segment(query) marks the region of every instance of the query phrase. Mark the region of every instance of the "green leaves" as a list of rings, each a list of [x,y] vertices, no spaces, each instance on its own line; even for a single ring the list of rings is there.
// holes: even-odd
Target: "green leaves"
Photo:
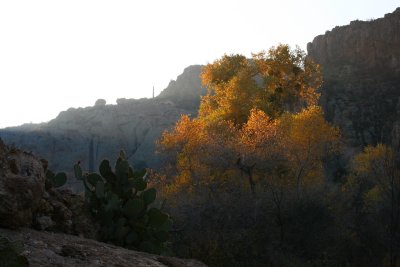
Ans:
[[[103,181],[102,177],[99,175],[95,173],[90,173],[92,174],[88,174],[86,177],[87,182],[94,187],[96,186],[97,182],[102,181]]]
[[[105,209],[108,210],[118,210],[120,205],[121,200],[117,195],[113,193],[108,191],[107,194],[107,204],[105,205]]]
[[[169,216],[165,213],[161,212],[160,210],[155,208],[151,208],[148,212],[149,220],[149,226],[156,228],[161,227],[166,223],[169,218]]]
[[[143,209],[145,206],[144,202],[142,199],[138,198],[134,198],[127,201],[123,208],[124,215],[128,216],[129,217],[134,217],[138,215]]]
[[[67,181],[67,177],[65,173],[63,172],[62,172],[55,174],[51,171],[49,170],[48,169],[46,173],[46,177],[47,181],[51,184],[51,186],[58,188],[56,187],[60,187],[64,185],[65,185],[66,181]]]
[[[143,191],[147,186],[147,182],[146,182],[140,177],[136,178],[133,179],[133,184],[134,188],[138,191]]]
[[[118,158],[117,162],[116,163],[115,170],[116,174],[119,179],[126,179],[128,178],[129,170],[130,167],[128,161],[121,159],[123,158]]]
[[[63,172],[59,173],[57,173],[53,180],[54,184],[55,187],[59,187],[63,186],[66,182],[67,181],[67,177],[65,173]]]
[[[104,183],[102,181],[98,181],[96,184],[96,186],[95,190],[97,198],[103,198],[104,196]]]
[[[146,169],[142,169],[144,170],[137,171],[133,171],[132,173],[132,177],[136,179],[140,179],[139,178],[143,180],[144,180],[144,178],[146,174]]]
[[[103,160],[99,167],[100,175],[96,173],[89,173],[83,174],[79,164],[74,165],[75,176],[84,182],[86,188],[85,197],[94,216],[100,222],[101,228],[100,232],[103,241],[110,241],[117,245],[124,246],[128,248],[139,249],[149,252],[156,253],[162,253],[166,248],[165,243],[169,236],[168,232],[172,223],[168,215],[155,208],[148,209],[149,206],[155,202],[157,193],[153,187],[146,190],[147,182],[145,179],[146,174],[146,170],[135,171],[130,167],[125,155],[122,153],[116,162],[115,167],[115,173],[112,169],[108,160]]]
[[[80,166],[80,165],[79,161],[78,163],[74,165],[74,173],[77,180],[83,180],[83,174],[82,170]]]
[[[155,201],[156,197],[156,190],[153,188],[149,188],[151,189],[148,189],[141,194],[141,196],[144,201],[146,205],[149,205]]]
[[[109,182],[111,182],[113,178],[114,179],[115,179],[115,175],[112,171],[110,164],[108,160],[103,160],[100,165],[99,168],[100,173],[102,177],[103,177]]]

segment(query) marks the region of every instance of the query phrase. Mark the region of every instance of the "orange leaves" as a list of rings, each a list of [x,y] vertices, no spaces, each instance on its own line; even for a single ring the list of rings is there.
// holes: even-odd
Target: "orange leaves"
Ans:
[[[296,114],[287,113],[276,119],[271,119],[265,112],[255,109],[251,111],[248,121],[240,129],[236,148],[246,162],[250,165],[256,163],[257,169],[262,170],[261,174],[270,178],[268,184],[285,184],[286,187],[295,185],[299,194],[306,184],[318,185],[321,181],[323,176],[322,160],[330,153],[337,149],[339,136],[339,131],[324,120],[322,109],[316,106],[312,106]],[[279,168],[284,171],[284,175],[279,174]]]
[[[239,181],[246,171],[253,186],[255,181],[262,179],[270,179],[269,184],[273,184],[271,179],[276,179],[278,184],[289,186],[297,185],[297,191],[300,191],[303,180],[322,176],[322,158],[335,148],[339,135],[338,131],[325,121],[322,110],[315,105],[320,95],[316,92],[322,81],[319,66],[305,58],[304,52],[299,49],[292,50],[286,45],[280,45],[265,52],[254,54],[251,60],[241,55],[225,55],[220,59],[204,67],[201,76],[202,83],[209,88],[208,95],[202,97],[198,117],[191,120],[188,116],[182,116],[173,129],[164,133],[160,142],[161,150],[174,154],[175,170],[174,177],[176,183],[181,184],[184,189],[188,184],[198,185],[221,184],[233,186],[235,181]]]
[[[334,150],[338,142],[339,134],[338,130],[325,121],[321,107],[312,106],[296,114],[287,113],[274,120],[263,111],[255,108],[251,110],[247,120],[240,128],[231,121],[222,120],[216,121],[211,121],[204,118],[191,119],[187,116],[183,116],[172,131],[164,133],[161,143],[164,149],[176,152],[176,165],[178,172],[176,178],[176,183],[186,184],[201,180],[206,183],[228,176],[236,176],[232,172],[235,168],[235,162],[240,158],[243,164],[250,166],[255,164],[260,171],[254,179],[269,176],[268,171],[274,171],[278,165],[285,170],[284,179],[280,173],[279,179],[288,186],[297,184],[298,189],[307,182],[315,183],[322,178],[322,159],[328,154]]]
[[[227,158],[230,154],[232,136],[234,135],[235,129],[231,122],[221,121],[211,122],[207,120],[197,119],[191,119],[187,116],[182,116],[173,129],[169,132],[164,132],[159,144],[162,151],[173,155],[175,164],[177,171],[176,182],[181,183],[190,181],[193,183],[202,180],[213,179],[209,173],[216,173],[219,168],[224,168],[229,164]]]
[[[255,153],[260,154],[260,152],[273,149],[273,145],[276,144],[276,140],[278,127],[278,122],[275,120],[273,120],[261,110],[253,109],[250,114],[248,121],[244,124],[240,132],[240,139],[244,149],[248,150],[247,152]]]
[[[174,149],[179,150],[188,142],[193,142],[200,139],[200,136],[196,136],[202,132],[199,130],[200,126],[199,122],[195,120],[191,120],[188,115],[182,115],[180,119],[176,124],[174,128],[171,132],[165,131],[162,136],[160,143],[163,149],[167,150]]]
[[[170,132],[166,131],[162,134],[162,138],[159,142],[159,149],[166,154],[169,154],[173,161],[174,167],[181,173],[178,178],[179,183],[188,182],[188,178],[192,171],[201,169],[198,160],[202,150],[201,146],[207,142],[206,137],[203,130],[204,126],[198,119],[191,119],[186,115],[182,115],[180,120],[176,124],[174,128]]]
[[[262,134],[263,138],[268,138],[268,136],[275,127],[271,127],[276,125],[275,121],[270,118],[266,113],[260,110],[256,109],[252,109],[248,120],[244,126],[243,127],[243,133],[245,134],[256,135]]]
[[[311,159],[320,158],[329,150],[336,148],[339,136],[339,131],[335,128],[325,121],[321,108],[317,106],[312,106],[296,114],[287,113],[278,119],[273,120],[261,110],[253,109],[248,120],[243,126],[241,130],[241,142],[254,150],[270,149],[276,149],[286,153],[288,158],[295,157],[299,158],[306,157]]]

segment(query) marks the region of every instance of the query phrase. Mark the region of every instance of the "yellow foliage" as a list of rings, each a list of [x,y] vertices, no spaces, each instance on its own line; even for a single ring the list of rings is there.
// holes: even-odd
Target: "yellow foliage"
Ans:
[[[324,157],[338,148],[339,130],[325,121],[321,108],[317,106],[312,106],[296,114],[287,114],[283,116],[281,120],[280,135],[281,137],[280,144],[282,151],[285,151],[285,156],[291,164],[295,179],[300,179],[299,183],[316,183],[323,178],[323,170],[322,161]]]
[[[174,153],[176,173],[172,183],[186,191],[188,184],[194,191],[196,186],[236,186],[236,181],[240,181],[245,173],[251,175],[252,183],[267,179],[269,184],[295,188],[305,187],[312,184],[316,185],[323,177],[322,158],[337,148],[339,131],[324,120],[322,109],[315,105],[320,95],[315,91],[322,83],[319,66],[305,58],[305,54],[300,49],[292,50],[286,45],[281,45],[266,52],[254,54],[252,61],[240,55],[225,55],[220,59],[204,67],[201,75],[202,83],[209,87],[209,94],[202,97],[198,118],[191,119],[183,115],[172,130],[164,132],[159,143],[162,151]]]
[[[303,188],[317,185],[322,181],[323,173],[322,161],[324,156],[333,151],[337,144],[340,132],[325,121],[321,107],[312,106],[296,114],[288,113],[277,119],[272,119],[263,110],[252,109],[247,122],[240,128],[236,127],[231,121],[217,121],[211,122],[200,118],[192,120],[186,116],[182,117],[171,132],[165,132],[161,143],[165,149],[174,150],[177,154],[176,167],[179,173],[174,180],[174,184],[178,184],[185,188],[189,183],[206,184],[226,181],[238,175],[238,171],[233,163],[241,156],[243,163],[255,163],[264,171],[254,176],[255,181],[265,178],[266,168],[276,174],[275,165],[284,163],[286,171],[284,175],[274,179],[279,179],[281,185],[302,187]]]
[[[363,199],[364,199],[366,205],[369,206],[373,205],[373,203],[380,201],[381,201],[382,197],[382,191],[380,187],[379,186],[375,186],[371,188],[371,189],[364,193]]]
[[[354,171],[358,174],[365,175],[384,175],[384,173],[389,166],[388,165],[392,164],[394,157],[394,153],[392,149],[382,144],[378,144],[377,146],[368,146],[364,149],[363,153],[361,153],[355,157],[353,163],[353,167]]]
[[[253,55],[253,59],[249,60],[241,55],[225,55],[220,59],[204,67],[201,75],[202,83],[209,88],[209,94],[202,99],[199,112],[199,117],[215,120],[229,120],[236,124],[240,125],[246,122],[253,108],[261,110],[273,118],[279,117],[285,110],[291,112],[299,111],[304,107],[316,104],[320,95],[315,90],[320,87],[322,81],[319,66],[306,58],[304,52],[299,49],[292,50],[286,45],[280,45],[271,49],[267,52],[261,52]]]
[[[359,189],[362,185],[364,191],[363,197],[365,208],[373,209],[384,203],[391,203],[391,205],[397,205],[398,198],[396,197],[400,191],[400,176],[399,169],[396,163],[396,152],[391,148],[383,144],[379,144],[375,146],[367,146],[364,151],[356,156],[353,161],[353,174],[349,179],[349,183],[357,184]]]
[[[324,119],[322,109],[318,106],[312,106],[296,114],[287,114],[281,118],[282,145],[291,152],[292,156],[301,158],[305,156],[309,158],[321,158],[326,151],[331,151],[337,148],[337,143],[339,136],[339,130],[333,127]]]

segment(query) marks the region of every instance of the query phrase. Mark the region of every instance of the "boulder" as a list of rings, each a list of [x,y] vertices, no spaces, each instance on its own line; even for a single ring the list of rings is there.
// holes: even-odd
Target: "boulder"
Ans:
[[[10,148],[3,143],[0,138],[0,226],[4,227],[15,228],[23,226],[30,226],[34,215],[40,206],[43,195],[45,191],[45,176],[43,167],[41,161],[34,157],[31,153],[23,152],[14,148]]]
[[[98,227],[91,217],[85,206],[84,198],[82,194],[74,194],[70,190],[64,189],[46,188],[45,168],[42,166],[47,164],[45,160],[40,160],[32,154],[13,148],[7,146],[0,140],[0,226],[13,229],[21,227],[33,227],[40,230],[49,230],[85,236],[91,238],[96,238]]]
[[[94,107],[95,106],[105,106],[106,104],[106,100],[104,99],[100,99],[96,100]]]
[[[59,189],[51,188],[46,191],[41,200],[41,205],[33,215],[33,222],[32,227],[38,230],[43,230],[66,233],[94,239],[98,238],[99,225],[94,220],[86,207],[83,194],[77,194],[68,189]]]

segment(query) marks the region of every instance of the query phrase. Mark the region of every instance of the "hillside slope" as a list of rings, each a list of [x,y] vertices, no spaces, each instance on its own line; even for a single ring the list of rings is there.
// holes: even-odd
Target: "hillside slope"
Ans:
[[[74,163],[80,159],[83,166],[89,170],[96,168],[103,158],[115,158],[121,149],[125,150],[132,164],[139,166],[150,166],[157,169],[162,160],[159,155],[155,154],[155,141],[160,138],[162,132],[174,125],[182,114],[196,114],[201,96],[207,91],[201,85],[199,75],[202,67],[198,65],[186,68],[176,81],[171,81],[169,85],[159,96],[152,99],[117,99],[117,105],[105,105],[101,103],[91,107],[72,109],[62,112],[54,119],[47,123],[28,125],[0,130],[0,136],[5,142],[35,153],[49,160],[51,169],[62,171],[70,171]]]

